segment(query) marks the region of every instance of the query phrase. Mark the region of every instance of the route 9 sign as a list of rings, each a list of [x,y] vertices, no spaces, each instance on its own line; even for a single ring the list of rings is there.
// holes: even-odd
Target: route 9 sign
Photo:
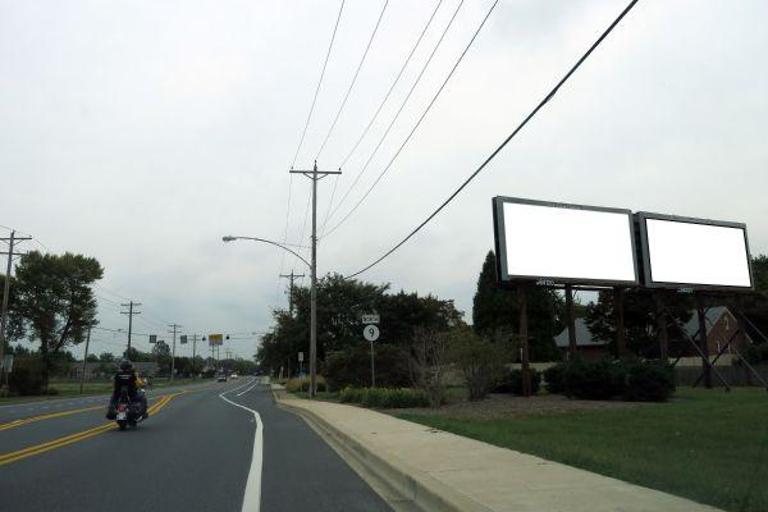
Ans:
[[[379,328],[375,325],[367,325],[364,329],[363,334],[366,341],[373,342],[377,340],[380,336],[380,332]]]

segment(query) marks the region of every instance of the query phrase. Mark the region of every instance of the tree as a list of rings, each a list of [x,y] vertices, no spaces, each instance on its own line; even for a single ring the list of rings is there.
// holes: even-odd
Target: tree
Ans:
[[[420,327],[443,331],[461,322],[461,314],[450,300],[443,300],[430,295],[425,297],[402,291],[396,294],[388,294],[389,285],[376,285],[355,280],[348,280],[338,275],[328,275],[318,281],[318,360],[323,363],[328,353],[351,350],[362,343],[362,332],[361,315],[375,311],[381,314],[381,336],[378,343],[389,344],[408,349],[415,328]],[[295,375],[299,365],[297,358],[299,352],[304,352],[308,362],[309,349],[310,293],[308,288],[297,287],[294,291],[295,315],[290,315],[287,311],[277,310],[273,312],[274,325],[269,333],[262,337],[262,343],[257,355],[257,360],[262,368],[274,374],[282,367],[286,375]]]
[[[473,329],[481,336],[494,336],[499,332],[517,332],[519,315],[517,289],[500,289],[496,275],[495,256],[493,251],[488,251],[478,279],[477,288],[473,301]],[[564,327],[561,317],[564,310],[563,300],[557,292],[541,287],[531,286],[527,292],[528,329],[531,359],[535,361],[548,361],[558,359],[560,356],[553,339]]]
[[[171,350],[168,344],[160,340],[153,346],[152,354],[158,365],[160,374],[165,374],[170,375],[171,359],[172,359]]]
[[[20,330],[14,334],[18,338],[25,336],[40,343],[39,353],[43,361],[43,386],[47,389],[48,379],[56,355],[68,346],[78,344],[85,340],[88,328],[96,324],[97,304],[90,285],[102,278],[103,270],[96,259],[69,253],[62,255],[42,254],[37,251],[32,251],[23,256],[16,270],[14,304],[12,313]]]
[[[634,354],[648,358],[658,358],[660,354],[656,316],[656,308],[653,291],[641,289],[625,290],[624,297],[624,315],[627,349]],[[588,305],[585,320],[589,329],[597,340],[607,342],[614,353],[616,352],[616,317],[612,292],[606,291],[599,294],[598,302]],[[672,316],[667,315],[667,329],[671,340],[682,341],[683,335],[677,324],[684,324],[690,320],[692,311],[695,306],[690,296],[681,294],[670,293],[664,295],[664,303]],[[674,355],[675,350],[670,346],[670,355]],[[677,345],[682,348],[683,343]]]

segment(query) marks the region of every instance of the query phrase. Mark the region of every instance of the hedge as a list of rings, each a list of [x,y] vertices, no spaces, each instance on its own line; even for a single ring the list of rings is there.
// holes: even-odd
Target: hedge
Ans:
[[[356,388],[348,387],[341,391],[339,398],[342,403],[355,403],[360,404],[366,407],[379,408],[395,408],[426,407],[430,405],[426,394],[422,391],[409,388]]]

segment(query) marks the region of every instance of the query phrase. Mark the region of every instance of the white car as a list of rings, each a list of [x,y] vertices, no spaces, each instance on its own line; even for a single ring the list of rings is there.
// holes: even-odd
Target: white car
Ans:
[[[236,373],[232,373],[230,376],[230,379],[238,379],[239,377],[240,376]]]

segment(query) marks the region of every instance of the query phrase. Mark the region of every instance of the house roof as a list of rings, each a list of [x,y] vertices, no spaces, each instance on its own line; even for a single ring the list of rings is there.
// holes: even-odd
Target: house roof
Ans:
[[[584,318],[578,318],[574,322],[575,326],[577,347],[598,346],[606,346],[607,342],[595,340],[591,332],[587,326]],[[560,348],[567,348],[569,344],[568,330],[566,326],[555,338],[556,345]]]
[[[705,322],[707,333],[708,334],[724,313],[730,312],[726,306],[715,306],[705,309]],[[697,311],[694,310],[690,312],[691,314],[691,318],[684,326],[685,331],[689,336],[694,337],[698,334],[699,328]]]

